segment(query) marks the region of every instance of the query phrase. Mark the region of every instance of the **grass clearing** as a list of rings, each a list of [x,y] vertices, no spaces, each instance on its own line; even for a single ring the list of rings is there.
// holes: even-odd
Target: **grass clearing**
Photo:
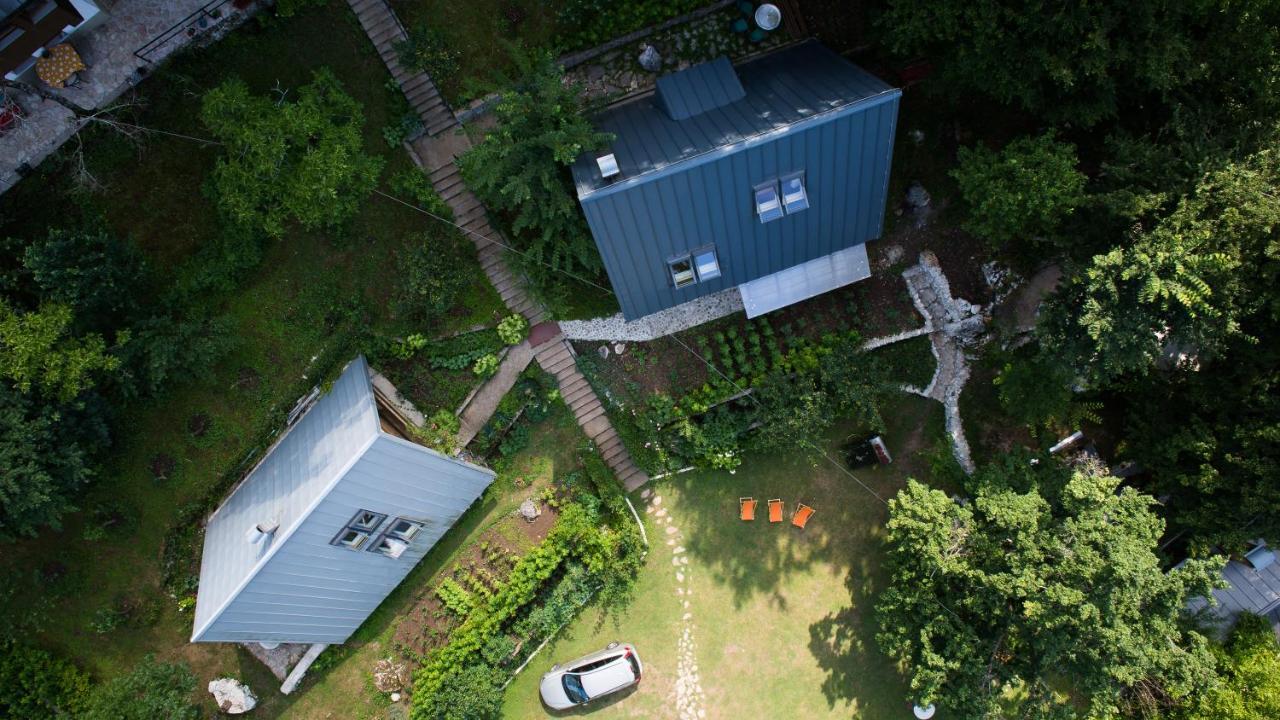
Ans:
[[[548,718],[538,698],[538,681],[552,664],[600,649],[613,640],[633,642],[646,664],[646,676],[638,688],[579,713],[596,717],[676,717],[678,643],[688,614],[706,718],[767,717],[891,718],[902,711],[907,692],[891,663],[875,646],[872,604],[885,579],[878,563],[887,507],[841,470],[819,458],[750,455],[736,474],[694,471],[649,485],[663,502],[638,503],[653,547],[631,606],[612,618],[590,609],[543,650],[507,690],[506,718]],[[896,460],[893,465],[859,470],[853,474],[883,498],[890,498],[910,475],[927,481],[931,469],[920,453],[942,426],[942,409],[932,401],[904,394],[885,410],[890,429],[886,436]],[[797,500],[813,506],[817,512],[805,530],[768,523],[764,502],[777,496],[785,500],[788,520]],[[754,523],[737,519],[738,497],[753,496],[762,502]],[[846,428],[832,436],[827,452],[836,459]],[[656,513],[662,508],[680,533],[668,535]],[[673,564],[680,546],[686,549],[688,565]]]

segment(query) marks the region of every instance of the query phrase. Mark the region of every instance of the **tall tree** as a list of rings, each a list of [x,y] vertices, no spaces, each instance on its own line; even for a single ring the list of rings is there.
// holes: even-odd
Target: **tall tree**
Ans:
[[[1047,459],[1033,466],[1027,457],[1012,456],[1002,465],[986,467],[972,478],[973,501],[962,504],[913,480],[892,502],[887,540],[891,583],[877,604],[880,646],[906,669],[914,696],[921,702],[941,702],[962,717],[1000,717],[1001,690],[1012,684],[1020,685],[1039,714],[1067,714],[1058,695],[1064,685],[1088,703],[1091,717],[1158,708],[1186,697],[1212,680],[1214,664],[1205,639],[1180,623],[1186,598],[1208,593],[1214,582],[1214,562],[1193,561],[1176,570],[1164,573],[1154,552],[1164,524],[1151,510],[1154,500],[1095,470],[1070,472]]]
[[[60,403],[33,393],[18,392],[8,382],[0,381],[0,528],[0,540],[32,535],[43,525],[57,527],[63,514],[75,508],[77,500],[84,487],[94,476],[95,457],[108,443],[108,430],[102,400],[91,393],[70,403]]]
[[[1273,321],[1280,317],[1280,294],[1273,291],[1280,274],[1280,154],[1266,149],[1208,175],[1162,219],[1149,229],[1136,230],[1128,242],[1097,256],[1070,279],[1053,304],[1046,327],[1049,351],[1103,382],[1129,373],[1146,373],[1164,353],[1180,353],[1208,359],[1221,354],[1233,339],[1252,339],[1245,328],[1255,317]]]
[[[569,191],[566,170],[582,153],[595,149],[612,139],[608,134],[597,132],[585,112],[581,84],[566,81],[563,70],[547,52],[532,57],[519,57],[521,78],[516,86],[503,92],[494,112],[499,124],[481,142],[461,158],[460,165],[469,185],[492,207],[510,213],[518,242],[537,261],[559,269],[598,274],[603,265],[574,196]]]
[[[976,0],[958,3],[950,0],[891,0],[879,21],[891,47],[902,55],[927,55],[939,69],[939,86],[959,96],[979,95],[1022,107],[1048,121],[1090,126],[1119,114],[1121,107],[1133,108],[1136,116],[1158,116],[1201,129],[1228,119],[1235,125],[1273,116],[1280,94],[1272,81],[1279,66],[1280,4],[1272,0],[1136,3],[1114,0],[1036,2],[1032,0]]]
[[[361,201],[375,188],[383,163],[381,158],[364,154],[361,133],[364,121],[361,104],[345,93],[338,78],[326,68],[314,73],[312,82],[298,89],[298,100],[291,102],[253,95],[245,83],[234,78],[204,94],[201,117],[214,136],[226,144],[227,153],[219,159],[209,185],[218,207],[234,224],[276,237],[282,236],[290,219],[309,229],[337,226],[354,215]]]
[[[72,334],[73,313],[69,306],[57,304],[42,305],[39,310],[25,313],[16,311],[0,299],[0,375],[13,381],[20,391],[42,390],[66,402],[94,386],[101,373],[117,370],[120,359],[108,354],[105,342],[100,335],[92,334],[77,337]],[[127,340],[127,333],[122,333],[119,340]]]

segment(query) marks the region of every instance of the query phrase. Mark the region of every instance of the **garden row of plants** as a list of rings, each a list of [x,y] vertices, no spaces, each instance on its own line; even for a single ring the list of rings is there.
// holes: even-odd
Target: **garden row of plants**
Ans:
[[[744,329],[732,328],[696,338],[699,354],[714,367],[705,383],[676,397],[665,393],[601,392],[609,399],[607,410],[634,459],[650,474],[669,472],[688,466],[733,471],[741,464],[743,452],[749,448],[776,449],[815,444],[836,419],[851,418],[870,429],[883,428],[879,405],[900,387],[891,368],[878,356],[862,350],[862,339],[856,331],[830,332],[816,339],[796,335],[786,327],[785,343],[766,321],[756,321]],[[592,384],[603,390],[603,361],[590,352],[579,355],[579,365]]]
[[[503,397],[491,418],[472,441],[471,449],[477,454],[495,459],[500,469],[502,461],[527,447],[533,427],[551,414],[560,400],[559,388],[554,378],[536,366],[532,365],[526,369],[513,388]]]
[[[435,592],[448,611],[460,621],[449,634],[449,643],[430,652],[414,677],[411,717],[415,720],[446,717],[495,718],[500,715],[504,683],[541,642],[559,630],[592,598],[610,609],[624,603],[644,558],[643,540],[625,509],[625,502],[613,476],[595,454],[583,456],[584,469],[558,479],[558,519],[545,539],[518,559],[498,551],[492,564],[509,563],[510,569],[502,579],[491,573],[457,572],[441,581]]]

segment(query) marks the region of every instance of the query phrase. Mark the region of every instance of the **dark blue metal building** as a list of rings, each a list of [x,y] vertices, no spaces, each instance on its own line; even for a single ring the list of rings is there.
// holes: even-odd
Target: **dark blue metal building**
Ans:
[[[864,243],[881,235],[900,92],[817,43],[809,42],[758,57],[734,68],[724,57],[659,79],[655,93],[611,107],[596,118],[597,127],[616,136],[608,148],[582,157],[572,166],[577,193],[625,317],[630,320],[724,289],[738,287],[751,317],[869,276]]]

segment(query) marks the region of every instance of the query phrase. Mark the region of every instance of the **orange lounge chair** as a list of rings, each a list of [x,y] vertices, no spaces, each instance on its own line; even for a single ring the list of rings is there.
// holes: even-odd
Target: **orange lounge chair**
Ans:
[[[754,498],[746,497],[748,498],[740,498],[740,519],[744,521],[753,521],[757,502]]]
[[[792,524],[797,527],[803,529],[808,521],[814,513],[814,509],[802,503],[798,503],[797,508],[792,519]]]
[[[774,523],[781,522],[783,518],[783,501],[780,499],[772,499],[768,501],[769,515],[769,519],[770,523]]]

